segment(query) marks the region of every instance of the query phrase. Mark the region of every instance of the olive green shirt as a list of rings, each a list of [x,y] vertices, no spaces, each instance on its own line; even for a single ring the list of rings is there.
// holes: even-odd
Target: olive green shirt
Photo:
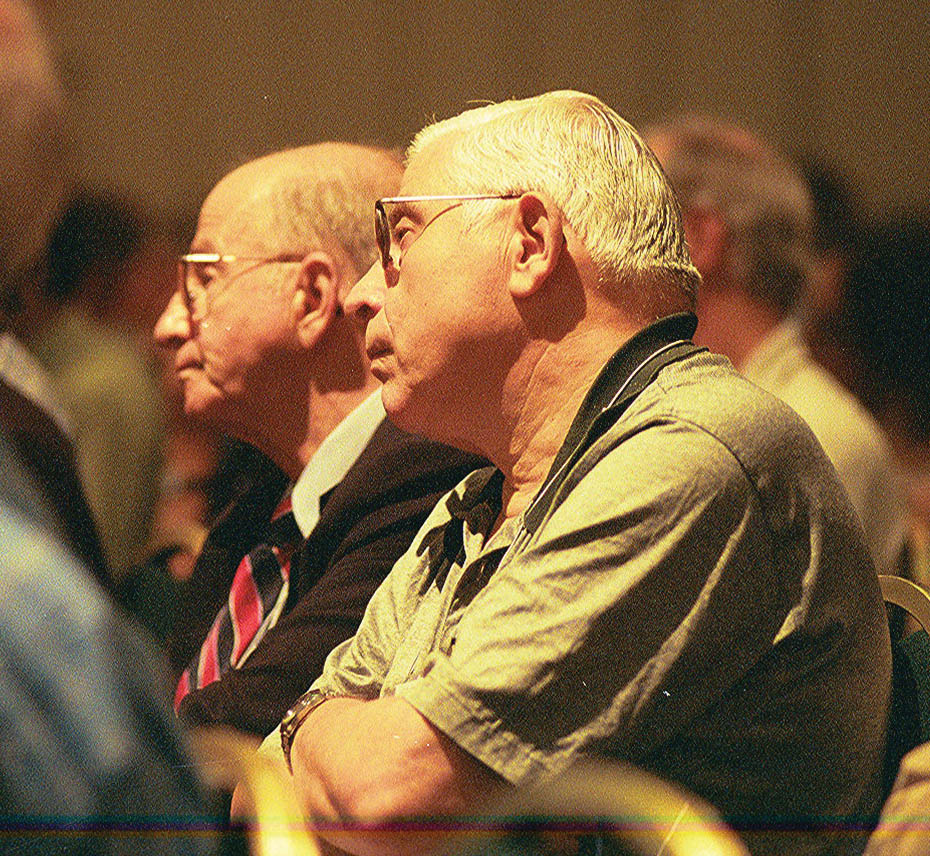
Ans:
[[[516,785],[558,773],[583,754],[627,759],[680,782],[716,805],[732,823],[769,826],[828,818],[863,818],[875,813],[890,685],[890,651],[883,603],[858,524],[836,475],[808,428],[790,409],[736,374],[724,358],[701,352],[666,367],[610,429],[574,465],[539,527],[529,535],[515,519],[487,538],[500,507],[501,475],[492,469],[474,473],[440,503],[371,601],[356,636],[332,652],[316,688],[370,699],[390,692],[402,697],[461,748]],[[822,835],[779,837],[759,836],[758,852],[824,852]]]

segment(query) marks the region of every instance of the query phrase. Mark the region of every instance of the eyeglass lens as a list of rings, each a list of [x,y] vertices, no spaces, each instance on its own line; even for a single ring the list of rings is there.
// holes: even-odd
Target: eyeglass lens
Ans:
[[[382,267],[387,269],[391,262],[391,239],[390,228],[386,213],[382,203],[379,199],[375,204],[375,228],[376,240],[380,251]]]
[[[204,289],[191,282],[193,274],[192,267],[196,263],[183,259],[178,262],[178,274],[180,290],[184,300],[186,308],[192,320],[197,321],[202,318],[203,308]]]

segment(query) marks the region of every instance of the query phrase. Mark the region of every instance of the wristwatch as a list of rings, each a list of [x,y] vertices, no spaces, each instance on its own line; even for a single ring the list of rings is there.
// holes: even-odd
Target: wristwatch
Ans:
[[[280,726],[280,733],[281,745],[285,761],[289,771],[293,773],[291,762],[291,751],[296,732],[313,710],[324,702],[337,696],[332,693],[328,693],[314,689],[310,689],[301,695],[283,717]]]

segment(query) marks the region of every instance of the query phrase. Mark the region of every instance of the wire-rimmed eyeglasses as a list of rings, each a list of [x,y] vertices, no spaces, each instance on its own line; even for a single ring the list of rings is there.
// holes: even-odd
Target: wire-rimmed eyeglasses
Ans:
[[[391,249],[394,242],[390,223],[384,206],[392,204],[434,201],[441,201],[460,202],[479,200],[506,199],[515,199],[522,195],[521,193],[508,193],[506,194],[473,194],[384,197],[375,201],[375,231],[382,267],[386,270],[393,262]],[[443,209],[436,214],[423,225],[416,237],[420,236],[427,226],[444,213],[457,206],[453,205]]]
[[[206,266],[244,261],[255,262],[255,266],[276,263],[292,264],[303,260],[301,255],[256,256],[203,252],[194,252],[181,255],[178,259],[178,285],[185,302],[185,306],[192,319],[198,320],[204,317],[206,309],[205,305],[206,287],[202,283],[202,277],[192,276],[192,268],[198,265]]]

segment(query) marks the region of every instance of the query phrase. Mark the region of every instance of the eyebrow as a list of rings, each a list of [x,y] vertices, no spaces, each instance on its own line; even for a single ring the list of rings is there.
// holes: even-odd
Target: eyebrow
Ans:
[[[418,216],[418,210],[415,204],[410,202],[400,202],[396,203],[390,203],[387,214],[388,223],[393,231],[399,221],[405,217],[408,217],[415,220]]]

